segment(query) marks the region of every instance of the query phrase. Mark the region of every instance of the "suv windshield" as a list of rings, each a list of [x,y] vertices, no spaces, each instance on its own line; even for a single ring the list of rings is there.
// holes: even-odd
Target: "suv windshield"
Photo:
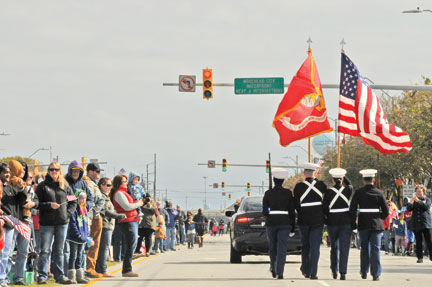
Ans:
[[[244,201],[242,208],[243,211],[246,212],[262,212],[262,197],[248,197],[250,198],[245,198]]]

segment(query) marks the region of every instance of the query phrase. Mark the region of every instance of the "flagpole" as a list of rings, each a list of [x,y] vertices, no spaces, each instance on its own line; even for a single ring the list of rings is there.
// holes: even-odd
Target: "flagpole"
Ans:
[[[312,138],[308,137],[308,162],[311,163],[311,139]]]
[[[340,135],[338,132],[337,143],[337,167],[340,168],[341,149],[340,142]],[[341,53],[344,53],[344,46],[346,43],[343,38],[341,42],[340,41],[341,49]],[[334,127],[337,129],[338,129],[338,127]]]

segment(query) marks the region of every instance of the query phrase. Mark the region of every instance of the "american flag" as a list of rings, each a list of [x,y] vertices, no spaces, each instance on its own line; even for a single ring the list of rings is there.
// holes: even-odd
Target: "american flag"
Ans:
[[[30,242],[31,232],[31,228],[26,224],[22,222],[18,219],[12,216],[8,215],[4,215],[0,217],[0,221],[2,219],[6,222],[7,222],[11,225],[29,242]]]
[[[353,62],[342,52],[340,87],[338,126],[338,132],[355,136],[360,136],[366,144],[373,146],[382,153],[389,154],[400,152],[408,153],[412,147],[408,134],[398,127],[388,123],[386,115],[381,107],[377,97],[362,77]]]

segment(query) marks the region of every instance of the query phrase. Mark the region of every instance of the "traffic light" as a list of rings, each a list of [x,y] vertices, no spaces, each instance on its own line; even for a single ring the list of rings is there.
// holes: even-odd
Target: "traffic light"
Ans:
[[[250,196],[250,191],[248,191],[248,196]]]
[[[224,157],[222,160],[222,171],[225,172],[227,171],[227,161]]]
[[[81,160],[84,171],[86,170],[87,164],[87,158],[86,157],[82,157]]]
[[[247,190],[250,191],[251,187],[251,185],[248,181],[247,186]]]
[[[221,183],[222,189],[222,191],[225,187],[225,182],[223,182]]]
[[[231,199],[231,194],[228,194],[228,198]]]
[[[269,173],[270,171],[270,160],[266,160],[266,173]]]
[[[207,99],[208,100],[212,98],[213,98],[213,90],[212,73],[212,69],[203,69],[203,99]]]

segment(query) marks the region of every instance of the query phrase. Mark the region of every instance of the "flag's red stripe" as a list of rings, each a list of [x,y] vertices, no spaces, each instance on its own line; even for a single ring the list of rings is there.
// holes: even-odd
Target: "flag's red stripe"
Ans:
[[[339,114],[339,120],[342,121],[346,122],[347,123],[351,123],[356,124],[357,122],[356,118],[344,116],[344,115]]]

